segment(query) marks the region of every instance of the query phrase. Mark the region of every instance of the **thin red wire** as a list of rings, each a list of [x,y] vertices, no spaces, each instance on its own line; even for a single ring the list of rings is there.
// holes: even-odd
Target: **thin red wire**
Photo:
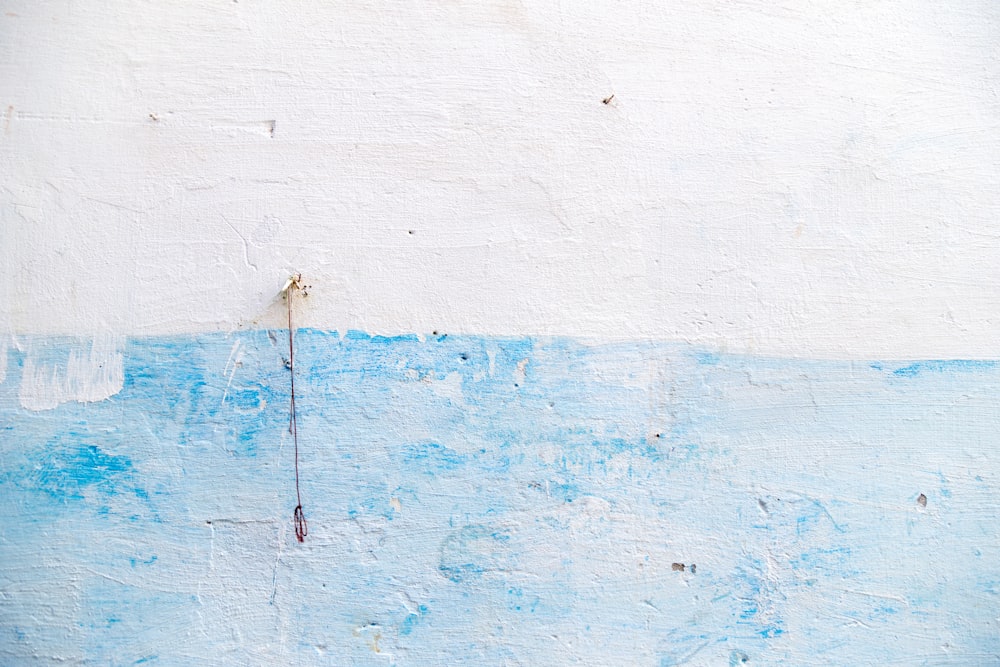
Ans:
[[[288,317],[289,347],[290,392],[290,424],[289,428],[293,438],[294,448],[295,474],[295,482],[297,503],[293,516],[296,538],[301,543],[308,534],[308,527],[302,508],[299,475],[299,453],[297,431],[297,422],[294,365],[294,332],[292,324],[292,291],[297,286],[293,283],[286,291],[286,297]]]

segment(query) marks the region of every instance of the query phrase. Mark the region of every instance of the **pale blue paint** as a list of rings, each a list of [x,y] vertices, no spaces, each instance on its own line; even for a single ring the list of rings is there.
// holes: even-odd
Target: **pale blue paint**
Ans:
[[[1000,534],[996,519],[1000,472],[994,444],[1000,429],[1000,365],[972,361],[833,362],[733,356],[661,343],[585,345],[571,340],[456,336],[388,337],[303,331],[296,337],[303,497],[311,534],[301,546],[290,531],[294,494],[287,405],[286,332],[135,339],[127,345],[125,388],[109,400],[32,413],[19,407],[17,394],[23,357],[13,350],[0,397],[0,654],[2,664],[67,660],[92,664],[529,664],[991,664],[1000,661]],[[66,357],[64,339],[33,339],[56,360]],[[244,352],[231,383],[224,369],[237,340]]]

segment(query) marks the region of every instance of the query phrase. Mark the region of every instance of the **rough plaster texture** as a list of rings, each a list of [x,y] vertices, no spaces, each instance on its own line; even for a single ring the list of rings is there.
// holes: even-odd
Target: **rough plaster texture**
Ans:
[[[388,333],[444,331],[680,340],[736,351],[848,358],[993,357],[998,333],[1000,218],[1000,6],[991,0],[850,2],[698,1],[680,2],[266,2],[72,2],[4,0],[0,21],[3,231],[0,309],[13,332],[170,334],[278,324],[265,313],[289,271],[302,271],[318,286],[305,325]]]
[[[298,396],[303,500],[311,531],[302,545],[292,535],[294,492],[282,330],[136,339],[124,346],[125,384],[117,395],[99,403],[68,402],[46,412],[20,409],[16,393],[25,355],[12,353],[6,382],[0,388],[3,475],[0,479],[0,654],[11,664],[64,661],[89,664],[559,665],[985,665],[1000,662],[996,614],[1000,583],[1000,537],[995,516],[1000,470],[993,453],[1000,424],[1000,366],[993,362],[890,363],[786,360],[704,353],[683,345],[626,343],[586,346],[571,340],[448,336],[380,338],[301,331],[298,339]],[[65,340],[33,340],[52,357],[69,354]]]
[[[1000,429],[997,369],[995,359],[1000,298],[1000,6],[993,2],[352,2],[36,2],[0,1],[0,663],[101,664],[991,664],[999,662],[996,434]],[[294,270],[314,287],[298,304],[300,320],[304,497],[312,534],[295,543],[280,287]]]

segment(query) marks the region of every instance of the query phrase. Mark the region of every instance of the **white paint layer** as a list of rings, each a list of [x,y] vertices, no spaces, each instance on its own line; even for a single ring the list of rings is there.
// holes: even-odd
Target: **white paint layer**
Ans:
[[[1000,188],[1000,4],[987,0],[951,3],[893,0],[878,3],[748,0],[619,3],[597,0],[567,4],[536,2],[305,3],[258,0],[206,3],[71,3],[52,0],[8,1],[0,20],[0,170],[0,327],[10,332],[158,334],[280,324],[280,305],[272,301],[290,271],[302,271],[315,288],[301,324],[339,330],[565,334],[612,338],[676,339],[736,351],[834,357],[993,357],[1000,328]]]
[[[68,401],[91,402],[103,400],[119,392],[122,388],[124,379],[123,342],[109,336],[101,336],[93,340],[71,347],[68,356],[55,360],[46,348],[31,347],[26,354],[18,397],[22,407],[29,410],[48,410]]]

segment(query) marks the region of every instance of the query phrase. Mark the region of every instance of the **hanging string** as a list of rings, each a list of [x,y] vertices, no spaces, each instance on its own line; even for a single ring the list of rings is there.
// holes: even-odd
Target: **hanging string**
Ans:
[[[289,430],[292,436],[294,448],[294,463],[296,498],[297,502],[293,516],[296,538],[301,543],[308,534],[308,528],[302,507],[300,487],[299,464],[299,451],[297,431],[297,420],[294,363],[294,332],[292,320],[292,295],[294,289],[301,289],[300,281],[302,277],[297,274],[289,279],[284,289],[287,307],[288,323],[289,349],[288,365],[290,373],[290,419]]]

